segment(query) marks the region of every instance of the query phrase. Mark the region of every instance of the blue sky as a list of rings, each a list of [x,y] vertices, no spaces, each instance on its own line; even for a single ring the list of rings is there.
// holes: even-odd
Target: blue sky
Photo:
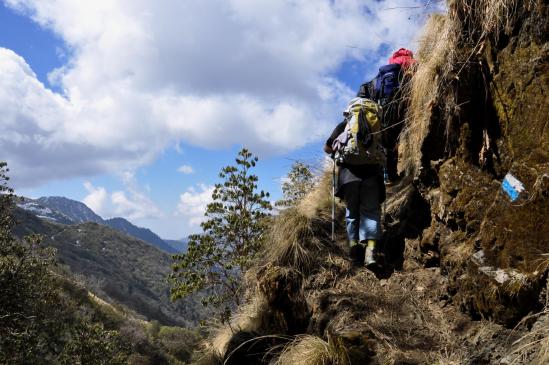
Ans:
[[[319,1],[305,2],[266,1],[261,4],[244,0],[176,1],[141,2],[121,0],[102,2],[7,0],[0,2],[0,89],[0,111],[4,117],[0,122],[6,132],[0,140],[0,158],[9,162],[13,184],[18,194],[34,197],[59,195],[86,202],[103,217],[122,216],[138,225],[150,228],[165,238],[179,238],[199,230],[199,221],[220,169],[233,161],[240,147],[247,146],[261,158],[256,171],[262,189],[271,193],[273,200],[281,197],[280,181],[295,159],[320,165],[323,157],[321,151],[323,141],[340,118],[341,109],[363,81],[374,76],[378,68],[397,47],[417,48],[414,40],[427,14],[441,6],[435,2],[415,0],[373,1]],[[395,7],[421,6],[413,9],[389,9]]]

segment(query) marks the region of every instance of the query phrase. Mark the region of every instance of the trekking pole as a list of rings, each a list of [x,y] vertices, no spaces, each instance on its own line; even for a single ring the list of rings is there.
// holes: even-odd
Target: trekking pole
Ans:
[[[336,179],[335,174],[336,166],[335,155],[333,159],[332,180],[332,201],[331,222],[331,238],[332,242],[335,242],[335,193]]]

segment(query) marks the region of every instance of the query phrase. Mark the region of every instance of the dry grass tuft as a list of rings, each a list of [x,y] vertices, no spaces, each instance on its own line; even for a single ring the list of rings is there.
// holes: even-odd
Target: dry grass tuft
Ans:
[[[397,217],[403,216],[402,212],[406,207],[409,200],[414,189],[414,185],[409,184],[394,194],[390,199],[386,200],[384,209],[386,213],[392,216],[393,222],[397,222],[391,224],[401,223],[397,221]]]
[[[430,129],[433,109],[446,84],[453,67],[455,58],[457,37],[457,23],[449,17],[440,15],[433,15],[429,19],[424,29],[424,34],[420,41],[420,47],[417,55],[419,62],[417,69],[408,86],[409,90],[405,94],[410,96],[408,115],[408,121],[401,135],[401,150],[399,154],[404,157],[399,160],[400,168],[408,175],[415,175],[421,165],[421,161],[423,141]]]
[[[271,323],[270,308],[265,298],[260,295],[255,295],[248,303],[239,307],[237,312],[232,317],[228,325],[234,332],[239,331],[267,333],[267,329],[274,327],[274,323]]]
[[[316,187],[295,207],[285,209],[275,218],[268,237],[265,251],[265,261],[276,266],[292,268],[300,272],[308,271],[311,267],[322,242],[322,235],[329,226],[331,215],[331,171],[327,171],[320,179]],[[259,292],[255,292],[247,304],[239,307],[237,312],[233,315],[229,323],[224,325],[218,324],[211,325],[211,333],[203,344],[201,352],[209,359],[223,359],[227,354],[228,348],[235,335],[241,332],[263,334],[284,333],[283,320],[279,318],[271,311],[266,297]],[[260,268],[255,266],[246,276],[250,280],[255,280]],[[298,345],[302,348],[311,342],[306,340]]]
[[[511,359],[511,364],[515,364],[530,363],[536,365],[549,364],[549,303],[546,303],[545,309],[541,312],[526,318],[525,319],[536,317],[537,321],[530,332],[529,332],[513,343],[513,351],[507,356]]]
[[[222,326],[219,324],[210,324],[209,329],[210,333],[207,339],[201,342],[198,350],[199,358],[198,364],[203,365],[212,365],[221,363],[223,357],[226,351],[228,343],[233,335],[233,332],[229,326]]]
[[[327,342],[318,337],[310,335],[304,335],[298,337],[292,342],[285,347],[275,365],[345,365],[349,364],[349,359],[343,346],[330,338]]]
[[[468,36],[468,40],[475,42],[483,40],[487,35],[491,35],[496,41],[499,37],[500,33],[503,31],[510,33],[513,25],[516,20],[517,10],[520,5],[529,9],[534,5],[535,0],[451,0],[449,3],[449,13],[453,18],[458,20],[463,24],[466,31],[463,35]]]
[[[267,241],[266,254],[266,259],[275,265],[292,267],[301,272],[306,272],[311,268],[315,255],[328,238],[331,218],[332,190],[332,176],[331,171],[326,171],[321,177],[316,187],[295,207],[289,208],[283,211],[275,219]],[[336,207],[339,218],[343,209],[339,203]]]
[[[520,322],[524,323],[535,318],[536,320],[531,330],[512,344],[512,351],[506,357],[510,362],[510,364],[522,364],[527,363],[535,365],[543,365],[549,363],[549,277],[546,282],[545,294],[546,296],[544,309],[540,312],[523,318]]]
[[[270,243],[267,247],[267,260],[280,266],[289,266],[295,268],[300,271],[306,271],[311,265],[313,260],[311,246],[314,245],[318,246],[318,244],[314,239],[312,227],[312,219],[304,215],[296,208],[288,208],[277,217],[271,230],[268,241]]]
[[[208,358],[216,358],[221,359],[226,355],[228,344],[236,333],[241,332],[255,332],[262,333],[267,328],[272,326],[269,307],[265,299],[261,296],[254,296],[251,301],[247,304],[239,307],[238,312],[234,314],[228,324],[214,323],[210,325],[210,334],[207,339],[202,344],[202,353],[207,355]]]
[[[433,364],[438,365],[460,365],[466,363],[465,355],[463,350],[459,350],[449,351],[447,349],[443,349],[435,356],[433,360]]]
[[[317,186],[308,194],[307,194],[297,206],[298,211],[305,216],[311,219],[314,218],[319,219],[330,220],[331,215],[332,193],[332,171],[327,169],[320,177]]]

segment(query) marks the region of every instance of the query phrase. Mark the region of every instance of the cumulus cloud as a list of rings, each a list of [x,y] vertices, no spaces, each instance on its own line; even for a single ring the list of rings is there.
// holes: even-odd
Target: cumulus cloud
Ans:
[[[54,93],[41,84],[25,61],[10,50],[0,48],[0,125],[5,132],[0,138],[0,151],[11,164],[16,186],[36,185],[47,180],[115,171],[122,165],[129,169],[149,163],[168,146],[182,142],[207,148],[223,148],[239,143],[261,153],[283,153],[302,146],[329,132],[330,127],[339,116],[342,105],[354,92],[334,76],[345,62],[372,60],[380,49],[395,48],[410,42],[422,19],[411,17],[408,10],[393,11],[383,10],[397,6],[421,6],[423,0],[263,1],[240,0],[184,1],[106,0],[102,1],[42,0],[4,0],[7,5],[29,16],[42,26],[51,29],[65,41],[68,49],[66,65],[51,72],[49,78],[64,94]]]
[[[85,182],[84,185],[85,189],[88,191],[88,195],[83,199],[83,203],[85,204],[95,212],[101,215],[104,211],[105,206],[108,201],[108,193],[104,187],[95,187],[89,182]]]
[[[111,194],[111,201],[114,208],[113,215],[117,216],[126,217],[130,219],[157,218],[162,217],[162,212],[157,208],[155,206],[149,198],[142,194],[138,194],[132,193],[128,196],[125,191],[116,191]]]
[[[177,210],[177,214],[186,217],[190,227],[197,226],[204,221],[204,214],[206,210],[206,206],[212,201],[212,194],[215,186],[208,186],[201,184],[196,187],[191,187],[186,191],[180,195],[180,199]]]
[[[194,173],[194,170],[192,166],[188,165],[183,165],[179,167],[177,171],[184,174],[190,174]]]
[[[85,182],[84,186],[88,192],[82,201],[98,214],[104,218],[117,217],[122,217],[133,220],[152,218],[152,219],[163,218],[164,214],[148,196],[137,188],[132,174],[126,174],[123,179],[126,189],[109,192],[103,187],[96,187],[89,182]]]

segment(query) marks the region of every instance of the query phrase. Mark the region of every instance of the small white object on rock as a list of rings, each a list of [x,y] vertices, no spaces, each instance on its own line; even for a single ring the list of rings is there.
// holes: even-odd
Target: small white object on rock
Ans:
[[[473,254],[471,258],[473,262],[479,266],[483,265],[485,261],[485,257],[483,249]]]

